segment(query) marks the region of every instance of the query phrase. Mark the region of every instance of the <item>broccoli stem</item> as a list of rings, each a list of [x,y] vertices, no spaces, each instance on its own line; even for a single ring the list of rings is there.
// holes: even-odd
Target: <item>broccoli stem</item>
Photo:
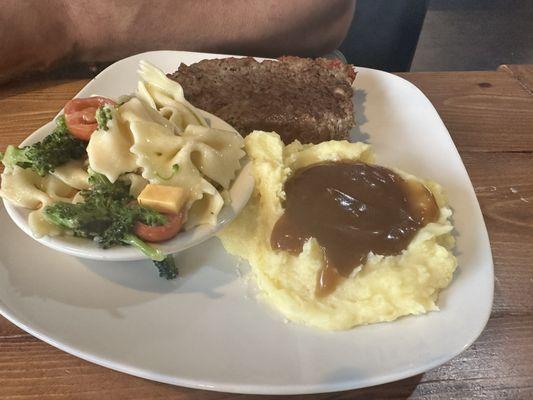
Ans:
[[[68,216],[60,215],[56,212],[48,212],[52,209],[50,206],[46,206],[44,214],[47,220],[52,223],[63,228],[70,229],[74,229],[78,227],[78,224],[76,220],[72,218],[68,218]],[[56,211],[57,209],[61,206],[56,206]]]
[[[154,261],[161,261],[165,260],[165,256],[160,250],[156,249],[140,239],[136,236],[132,234],[125,234],[121,241],[132,246],[137,247],[141,251],[147,256]]]
[[[121,240],[125,243],[136,247],[142,251],[147,256],[152,259],[154,266],[158,269],[160,277],[170,280],[175,279],[179,273],[172,256],[166,256],[160,251],[147,244],[136,236],[132,234],[126,234]]]

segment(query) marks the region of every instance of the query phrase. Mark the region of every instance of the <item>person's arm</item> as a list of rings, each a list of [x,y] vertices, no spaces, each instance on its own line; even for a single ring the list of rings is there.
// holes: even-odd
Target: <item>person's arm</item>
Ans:
[[[34,70],[46,69],[72,56],[75,45],[74,36],[74,28],[67,15],[67,9],[62,0],[38,1],[3,0],[1,5],[0,20],[0,82],[5,81],[14,76]]]
[[[356,0],[181,0],[137,1],[115,0],[36,0],[32,1],[4,0],[0,21],[0,82],[10,76],[33,69],[44,69],[67,60],[77,62],[112,61],[129,55],[148,50],[169,49],[267,56],[277,56],[286,54],[308,56],[322,55],[336,48],[345,36],[351,22]]]

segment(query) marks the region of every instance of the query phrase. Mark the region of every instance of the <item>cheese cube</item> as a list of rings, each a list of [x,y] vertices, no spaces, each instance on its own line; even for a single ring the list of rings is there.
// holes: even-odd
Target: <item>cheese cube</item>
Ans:
[[[155,209],[157,211],[164,213],[173,213],[177,215],[187,201],[187,193],[184,188],[175,186],[168,186],[156,184],[148,184],[138,196],[137,200],[141,205]]]

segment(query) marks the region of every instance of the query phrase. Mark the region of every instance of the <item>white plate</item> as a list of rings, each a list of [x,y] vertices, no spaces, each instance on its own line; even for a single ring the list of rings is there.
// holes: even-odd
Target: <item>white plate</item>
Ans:
[[[394,322],[361,327],[345,332],[325,332],[285,322],[277,313],[255,299],[252,283],[240,278],[237,270],[246,268],[226,253],[216,237],[184,252],[177,258],[183,277],[174,283],[159,279],[148,262],[101,262],[78,259],[59,253],[40,245],[24,234],[12,223],[4,211],[0,212],[0,304],[2,314],[16,324],[44,341],[87,360],[127,373],[177,385],[230,392],[284,394],[337,391],[374,385],[409,377],[442,364],[468,347],[482,331],[490,314],[493,291],[493,265],[487,233],[471,183],[448,132],[430,102],[416,87],[399,77],[375,70],[359,68],[355,97],[359,126],[353,137],[369,137],[380,162],[439,182],[447,189],[454,212],[459,268],[450,287],[442,293],[438,303],[442,310],[417,317],[407,317]],[[84,91],[89,95],[91,85],[112,78],[118,87],[103,95],[117,96],[133,85],[138,60],[145,59],[167,71],[175,70],[180,62],[191,63],[216,55],[161,51],[138,55],[116,63],[90,83]]]

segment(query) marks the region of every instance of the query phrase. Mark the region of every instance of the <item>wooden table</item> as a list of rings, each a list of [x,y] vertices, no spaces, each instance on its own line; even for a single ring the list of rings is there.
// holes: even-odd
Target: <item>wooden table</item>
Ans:
[[[400,75],[418,86],[432,101],[448,128],[469,172],[483,212],[490,236],[495,266],[495,293],[492,314],[485,331],[470,348],[444,365],[421,375],[393,383],[355,391],[302,397],[322,399],[328,398],[357,399],[381,398],[448,399],[494,398],[503,399],[533,399],[533,66],[501,66],[498,71],[478,72],[407,73]],[[124,398],[133,399],[177,398],[223,399],[240,398],[245,396],[202,391],[170,386],[133,377],[86,362],[52,347],[26,333],[0,316],[0,399]],[[86,84],[86,80],[34,81],[0,87],[0,150],[10,143],[18,143],[28,134],[51,119],[67,100]]]

